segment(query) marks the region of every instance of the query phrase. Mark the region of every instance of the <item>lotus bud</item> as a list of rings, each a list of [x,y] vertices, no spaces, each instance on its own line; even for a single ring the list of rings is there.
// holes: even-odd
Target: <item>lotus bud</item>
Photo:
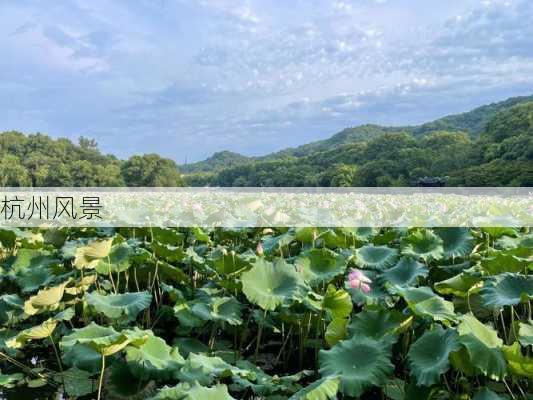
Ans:
[[[359,288],[365,293],[369,293],[371,289],[370,285],[372,282],[362,271],[357,269],[353,269],[348,276],[348,280],[351,288],[355,289]]]
[[[262,256],[264,254],[264,250],[261,242],[258,242],[256,249],[256,253],[260,256]]]

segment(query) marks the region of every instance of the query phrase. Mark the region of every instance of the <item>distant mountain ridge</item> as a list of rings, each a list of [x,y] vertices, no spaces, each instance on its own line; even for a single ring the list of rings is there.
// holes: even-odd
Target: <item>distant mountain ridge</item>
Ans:
[[[449,115],[430,122],[414,126],[387,127],[374,124],[368,124],[347,128],[326,139],[312,142],[293,148],[289,148],[263,156],[251,157],[229,151],[220,151],[205,160],[179,166],[181,172],[187,174],[205,172],[216,172],[221,170],[256,161],[272,161],[295,157],[306,157],[316,153],[333,150],[339,147],[368,141],[388,134],[401,133],[411,134],[415,137],[422,137],[430,133],[439,131],[458,132],[465,132],[472,138],[477,138],[485,129],[490,120],[499,113],[509,109],[518,104],[533,101],[533,95],[513,97],[506,100],[478,107],[470,111],[458,114]]]

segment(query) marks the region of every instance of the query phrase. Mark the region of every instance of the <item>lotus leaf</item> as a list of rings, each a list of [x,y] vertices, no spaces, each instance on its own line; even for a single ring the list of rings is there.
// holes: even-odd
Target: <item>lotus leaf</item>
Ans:
[[[64,384],[65,388],[65,392],[70,396],[76,397],[80,397],[85,396],[92,393],[96,390],[96,386],[91,378],[91,374],[86,371],[78,369],[74,367],[67,370],[62,374]]]
[[[424,229],[422,230],[418,230],[405,237],[402,241],[402,254],[422,259],[426,261],[437,260],[441,259],[444,255],[443,240],[430,230]]]
[[[183,364],[184,360],[179,353],[177,348],[173,348],[167,345],[164,340],[151,334],[144,343],[137,346],[129,345],[126,349],[126,360],[129,362],[139,366],[140,374],[141,377],[147,373],[153,376],[157,376],[159,371],[164,371],[166,376],[176,370]]]
[[[341,340],[345,339],[347,331],[348,323],[348,319],[340,317],[338,318],[333,318],[326,328],[325,337],[327,344],[331,347],[338,343]]]
[[[394,263],[397,257],[398,253],[396,249],[386,246],[381,246],[367,245],[357,249],[356,258],[357,264],[366,267],[381,270],[389,266]]]
[[[242,276],[243,291],[250,302],[258,305],[265,310],[275,310],[279,305],[302,297],[305,286],[300,274],[297,273],[292,265],[288,264],[282,259],[277,259],[274,264],[263,259],[258,259],[253,265],[252,269],[243,273]]]
[[[173,387],[165,387],[159,390],[157,394],[149,400],[207,400],[205,399],[213,400],[234,400],[234,398],[230,396],[226,385],[217,385],[210,388],[201,386],[197,383],[193,383],[192,385],[185,383],[181,383]]]
[[[521,351],[519,343],[515,342],[512,346],[503,346],[502,350],[508,365],[509,370],[514,374],[525,377],[529,379],[533,379],[533,358],[530,356],[524,356]]]
[[[449,329],[445,330],[437,324],[435,329],[425,332],[411,347],[408,354],[409,363],[412,373],[416,378],[418,385],[429,386],[438,382],[441,375],[445,373],[449,368],[449,356],[451,352],[458,350],[459,344],[457,340],[457,333],[453,330]]]
[[[400,286],[410,286],[414,285],[419,277],[426,277],[428,273],[427,267],[423,264],[410,257],[402,257],[398,263],[393,267],[388,269],[384,272],[383,277],[386,281],[393,285]]]
[[[471,294],[479,291],[483,285],[481,277],[474,276],[465,272],[463,272],[448,279],[443,281],[437,282],[434,286],[437,292],[444,295],[448,294],[452,294],[459,297],[465,297]]]
[[[355,337],[362,336],[367,336],[378,340],[386,337],[394,343],[396,334],[412,319],[394,310],[386,310],[382,309],[372,310],[367,309],[356,314],[353,318],[348,328],[349,334]]]
[[[138,330],[126,330],[119,333],[110,327],[104,327],[93,322],[82,328],[74,329],[72,333],[63,337],[60,343],[60,347],[65,348],[69,348],[77,344],[84,344],[90,347],[102,355],[107,356],[111,355],[121,350],[130,344],[140,345],[147,340],[149,336],[146,332]]]
[[[150,306],[152,298],[151,294],[148,292],[139,292],[119,294],[115,294],[101,295],[96,292],[86,293],[86,302],[90,305],[98,312],[102,313],[109,318],[115,319],[124,318],[127,320],[134,320],[140,312],[144,310]]]
[[[443,240],[443,253],[446,258],[463,257],[469,254],[474,245],[474,239],[471,234],[469,229],[460,227],[447,227],[443,228],[439,228],[435,229],[435,233]]]
[[[393,370],[393,366],[390,361],[391,351],[389,344],[376,339],[362,336],[356,336],[351,339],[342,341],[329,350],[321,350],[319,354],[320,370],[320,374],[324,377],[340,378],[342,392],[346,395],[356,397],[361,395],[365,389],[373,385],[379,386],[384,384]]]
[[[506,372],[506,363],[501,349],[504,342],[498,336],[496,331],[492,328],[480,322],[473,314],[468,314],[461,317],[461,321],[457,328],[459,335],[458,341],[465,349],[467,353],[460,354],[451,360],[457,367],[467,371],[481,372],[484,375],[497,380],[501,378]],[[466,365],[461,365],[461,363],[466,363]]]
[[[68,279],[67,281],[54,287],[49,288],[40,290],[38,292],[36,295],[30,297],[24,304],[24,312],[29,315],[34,315],[41,312],[51,310],[55,310],[60,306],[60,302],[64,295],[66,286],[72,282]]]
[[[477,392],[473,398],[473,400],[504,400],[504,398],[497,395],[496,393],[485,387],[481,389]]]
[[[111,250],[113,239],[108,239],[106,240],[97,240],[93,241],[86,246],[78,247],[75,251],[74,266],[79,269],[91,269],[95,267],[99,261],[99,260],[109,256]]]
[[[519,323],[519,335],[518,339],[520,343],[524,346],[533,346],[533,322],[529,321],[528,323]]]
[[[126,242],[124,242],[112,246],[107,257],[98,260],[98,262],[95,266],[96,271],[101,274],[109,274],[110,272],[115,273],[124,271],[130,268],[132,259],[135,252],[133,248]]]
[[[332,318],[345,318],[349,316],[352,310],[353,306],[350,296],[345,290],[341,289],[337,289],[332,285],[328,285],[327,290],[322,302],[322,306]]]
[[[289,400],[332,400],[337,399],[337,395],[339,388],[340,378],[336,377],[328,377],[317,380],[306,387],[302,389],[289,398]]]
[[[322,249],[312,249],[305,252],[295,260],[295,264],[297,271],[301,273],[305,281],[312,285],[322,284],[343,273],[346,267],[346,262],[343,256],[337,254],[329,249],[324,248]]]
[[[405,299],[409,306],[415,314],[431,318],[437,321],[455,321],[457,318],[454,309],[453,303],[450,302],[437,295],[428,287],[419,287],[415,288],[409,288],[398,290],[399,294]]]
[[[50,337],[57,325],[58,321],[53,319],[49,319],[36,326],[27,329],[21,332],[14,338],[6,342],[6,345],[9,347],[19,349],[26,345],[26,343],[32,340],[44,339]]]
[[[491,278],[488,283],[480,292],[486,307],[499,308],[510,305],[515,305],[521,302],[526,302],[533,298],[533,275],[526,275],[505,273]]]

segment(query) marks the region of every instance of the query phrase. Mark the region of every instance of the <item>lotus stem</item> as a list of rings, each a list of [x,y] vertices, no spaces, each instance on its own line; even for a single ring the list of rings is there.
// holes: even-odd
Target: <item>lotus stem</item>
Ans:
[[[503,332],[505,341],[508,342],[508,337],[506,331],[505,323],[503,315],[503,308],[500,312],[500,317],[502,325]]]
[[[110,257],[108,255],[107,258],[109,267],[108,269],[108,273],[110,280],[110,281],[114,290],[114,293],[117,294],[117,289],[115,285],[114,280],[112,276],[111,267]]]
[[[266,319],[267,314],[267,310],[265,309],[263,314],[263,318],[259,326],[259,328],[257,338],[255,352],[254,357],[254,361],[256,364],[259,351],[261,339],[264,323],[264,322]]]
[[[102,354],[102,358],[101,371],[99,381],[98,391],[97,400],[100,400],[101,398],[101,394],[104,376],[105,366],[105,356],[106,355]]]
[[[507,383],[504,377],[503,376],[502,380],[506,388],[510,395],[511,395],[512,399],[516,399],[516,398],[513,393],[511,389]]]
[[[61,360],[56,346],[51,334],[50,333],[49,338],[50,340],[56,357],[61,374],[61,380],[64,386],[64,372]]]

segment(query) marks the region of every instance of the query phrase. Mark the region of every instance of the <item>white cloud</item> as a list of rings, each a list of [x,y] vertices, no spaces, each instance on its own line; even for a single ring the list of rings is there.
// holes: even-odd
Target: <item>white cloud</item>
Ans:
[[[529,0],[495,0],[482,4],[476,0],[450,0],[446,2],[360,0],[268,2],[256,0],[137,1],[121,0],[109,2],[103,0],[44,3],[30,0],[6,5],[0,18],[0,117],[0,129],[46,130],[56,135],[93,136],[109,151],[124,156],[132,152],[157,151],[182,161],[186,153],[190,161],[224,148],[257,154],[325,137],[347,126],[370,122],[401,124],[418,122],[533,89],[533,49],[531,45],[533,5]]]

